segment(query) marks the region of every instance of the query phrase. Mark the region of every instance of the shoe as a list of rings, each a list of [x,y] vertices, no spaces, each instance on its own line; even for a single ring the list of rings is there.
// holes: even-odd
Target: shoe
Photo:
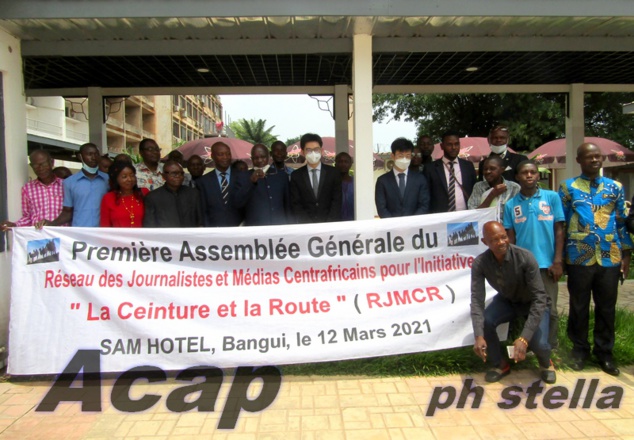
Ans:
[[[542,368],[541,371],[541,378],[545,383],[550,384],[554,384],[556,381],[556,374],[552,360],[551,360],[548,368]]]
[[[613,376],[619,376],[620,372],[620,371],[616,366],[613,361],[609,360],[602,360],[604,361],[599,361],[600,368],[606,373]]]
[[[573,357],[570,362],[569,365],[572,369],[576,371],[580,371],[584,369],[585,365],[585,361],[583,359],[579,358],[575,358]]]
[[[485,381],[490,383],[497,382],[502,378],[507,375],[510,374],[510,365],[506,365],[505,369],[495,368],[491,369],[486,372],[485,377]]]

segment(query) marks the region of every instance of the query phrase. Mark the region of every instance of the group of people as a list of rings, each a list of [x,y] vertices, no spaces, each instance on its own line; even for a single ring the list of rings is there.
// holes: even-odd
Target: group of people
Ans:
[[[391,145],[393,165],[392,171],[380,176],[376,181],[375,199],[378,215],[383,218],[465,210],[497,206],[498,220],[502,219],[504,204],[518,193],[520,188],[515,178],[515,169],[520,162],[527,160],[526,156],[508,151],[509,136],[507,127],[497,126],[491,130],[488,138],[492,153],[479,164],[479,182],[473,162],[460,158],[460,135],[456,132],[447,132],[442,135],[440,145],[444,155],[439,159],[432,160],[434,145],[430,136],[420,136],[415,147],[411,141],[404,138],[396,139]]]
[[[509,136],[507,128],[497,125],[489,133],[491,154],[479,164],[480,182],[473,163],[460,158],[460,136],[453,131],[441,135],[442,159],[431,160],[434,144],[429,136],[420,136],[416,145],[402,137],[391,144],[393,168],[376,181],[375,200],[378,214],[382,218],[464,210],[496,206],[498,220],[484,225],[482,239],[489,249],[475,259],[472,269],[471,308],[476,354],[492,365],[484,378],[493,383],[510,373],[510,360],[522,361],[529,349],[536,353],[544,382],[554,383],[557,377],[549,354],[558,346],[557,283],[566,269],[570,296],[568,336],[573,343],[573,369],[582,370],[592,351],[588,339],[590,297],[595,303],[594,354],[605,373],[619,375],[613,357],[615,308],[619,278],[627,275],[632,244],[625,224],[634,232],[634,214],[626,219],[623,188],[619,183],[600,175],[602,156],[595,144],[582,144],[576,152],[582,175],[564,182],[558,193],[540,188],[537,164],[508,150]],[[88,142],[79,148],[82,170],[63,179],[57,176],[51,156],[42,149],[30,154],[30,165],[37,177],[22,188],[23,216],[17,222],[0,222],[3,231],[16,226],[137,227],[221,227],[325,222],[354,219],[354,189],[350,169],[354,160],[347,152],[337,154],[334,167],[322,163],[322,138],[309,132],[301,137],[300,146],[307,165],[294,170],[285,165],[287,150],[285,143],[276,140],[269,148],[261,144],[254,145],[251,154],[253,169],[245,170],[232,161],[230,146],[218,140],[210,150],[216,169],[205,174],[205,164],[199,156],[191,156],[185,165],[181,152],[172,151],[164,164],[160,161],[160,149],[153,139],[144,139],[138,147],[142,161],[135,166],[126,154],[111,159],[101,156],[97,146]],[[503,355],[496,327],[521,315],[527,319],[509,357]],[[491,303],[485,307],[485,280],[498,292]]]
[[[474,351],[491,366],[484,377],[488,382],[495,382],[510,373],[510,360],[523,361],[529,349],[534,352],[541,369],[541,378],[547,383],[555,383],[556,375],[550,356],[552,349],[558,346],[558,319],[557,310],[558,280],[566,270],[569,295],[569,312],[567,335],[572,343],[570,367],[579,372],[593,353],[603,371],[614,376],[621,374],[613,358],[615,335],[615,311],[619,279],[627,278],[633,244],[630,235],[634,230],[634,214],[626,217],[624,192],[621,184],[601,175],[602,157],[599,147],[586,142],[577,148],[576,160],[581,167],[581,175],[562,182],[558,193],[538,187],[539,171],[532,161],[521,161],[515,169],[520,191],[505,203],[502,223],[495,221],[484,224],[482,240],[489,249],[475,259],[472,267],[471,312],[475,339]],[[512,321],[517,317],[527,318],[519,337],[513,341],[509,357],[504,356],[496,330],[499,324]],[[592,345],[588,342],[590,298],[594,300],[595,320]],[[485,279],[497,292],[490,304],[485,307]]]

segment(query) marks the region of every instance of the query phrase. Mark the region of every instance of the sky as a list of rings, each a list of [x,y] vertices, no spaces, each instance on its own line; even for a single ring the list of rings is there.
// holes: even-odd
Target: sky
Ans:
[[[266,119],[266,127],[275,126],[272,133],[284,141],[289,138],[296,137],[308,132],[317,133],[323,137],[334,136],[335,132],[334,120],[328,111],[320,110],[318,101],[307,95],[220,95],[225,114],[224,119],[226,123],[240,119]],[[388,151],[392,141],[398,137],[405,137],[415,142],[416,128],[414,122],[392,121],[373,124],[373,139],[375,151]],[[330,109],[334,109],[334,98],[329,101]],[[322,108],[327,108],[326,103],[321,103]]]

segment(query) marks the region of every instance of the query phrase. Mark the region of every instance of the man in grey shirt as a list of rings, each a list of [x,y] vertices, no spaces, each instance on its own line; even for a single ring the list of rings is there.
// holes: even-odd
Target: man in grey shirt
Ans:
[[[188,187],[182,185],[184,178],[184,172],[182,166],[174,160],[169,160],[164,164],[162,174],[165,184],[147,194],[144,200],[145,208],[144,227],[162,227],[166,228],[187,227],[197,227],[202,225],[202,213],[199,193],[196,189]]]
[[[489,361],[493,368],[487,371],[484,379],[488,382],[496,382],[510,373],[510,364],[503,355],[496,329],[500,324],[511,321],[518,317],[525,317],[526,321],[520,336],[513,343],[513,353],[509,356],[516,362],[524,360],[529,345],[537,357],[541,368],[541,377],[544,382],[551,384],[556,382],[556,374],[550,358],[551,348],[548,342],[549,328],[550,300],[545,291],[541,278],[537,261],[529,251],[510,244],[506,231],[500,222],[492,221],[484,224],[482,241],[489,249],[477,257],[472,266],[471,295],[471,314],[475,339],[474,352],[485,361]],[[485,279],[498,292],[485,310]]]

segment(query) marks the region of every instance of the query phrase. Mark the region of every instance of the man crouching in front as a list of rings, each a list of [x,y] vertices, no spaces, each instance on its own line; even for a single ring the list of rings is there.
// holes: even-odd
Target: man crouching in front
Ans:
[[[528,347],[536,354],[541,370],[541,379],[546,383],[551,384],[556,382],[556,374],[550,358],[551,348],[548,342],[550,307],[550,300],[545,291],[539,271],[539,266],[534,257],[529,251],[511,244],[504,228],[499,222],[491,221],[484,224],[482,241],[489,249],[475,259],[472,268],[471,293],[471,315],[475,339],[474,352],[493,367],[486,372],[485,378],[486,382],[496,382],[510,373],[510,363],[503,354],[496,330],[497,326],[521,316],[527,318],[520,336],[513,343],[513,350],[509,350],[509,358],[517,362],[524,361]],[[498,292],[485,310],[485,280]]]

